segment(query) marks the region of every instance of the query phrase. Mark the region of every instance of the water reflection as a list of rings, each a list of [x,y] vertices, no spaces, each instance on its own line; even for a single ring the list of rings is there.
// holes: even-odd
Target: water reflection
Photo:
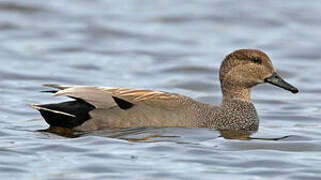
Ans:
[[[235,139],[246,140],[250,140],[251,138],[250,136],[257,131],[238,130],[222,130],[218,132],[220,132],[220,137],[223,137],[227,139]]]
[[[220,136],[220,137],[224,137],[226,139],[230,139],[247,140],[270,140],[275,141],[284,139],[288,137],[290,137],[290,135],[279,137],[273,138],[255,137],[251,137],[251,135],[258,131],[236,130],[238,131],[232,130],[223,130],[219,131],[221,135]]]
[[[218,0],[188,1],[118,1],[28,1],[6,0],[0,2],[1,28],[0,107],[1,115],[0,130],[0,179],[127,179],[300,179],[320,179],[321,145],[320,119],[321,85],[320,51],[321,31],[321,5],[319,1],[246,1],[242,3]],[[303,90],[298,96],[290,96],[284,92],[270,86],[261,85],[253,90],[253,99],[261,119],[259,132],[220,132],[208,129],[182,128],[150,128],[113,130],[82,133],[59,129],[51,129],[40,133],[35,131],[47,127],[44,121],[39,119],[39,114],[25,105],[56,100],[35,91],[43,89],[40,84],[51,83],[161,89],[186,95],[211,104],[220,104],[221,91],[219,87],[218,68],[224,55],[231,50],[248,47],[262,49],[270,54],[273,62],[281,74]],[[62,133],[66,138],[50,133],[56,131]]]
[[[197,134],[199,128],[187,128],[191,131],[186,131],[186,128],[178,128],[173,127],[165,128],[146,127],[124,128],[118,128],[87,132],[82,132],[72,131],[71,129],[60,127],[51,127],[44,130],[39,130],[39,132],[46,132],[55,134],[61,136],[71,138],[75,138],[85,136],[97,136],[104,137],[121,139],[133,142],[153,142],[170,141],[174,141],[179,142],[185,136],[193,135],[203,137],[198,132]],[[272,138],[256,137],[251,136],[258,131],[240,130],[220,130],[206,129],[210,132],[217,132],[212,136],[206,137],[214,139],[221,137],[232,140],[268,140],[275,141],[284,139],[291,136],[290,135]],[[184,130],[183,133],[179,133],[178,134],[179,130]]]

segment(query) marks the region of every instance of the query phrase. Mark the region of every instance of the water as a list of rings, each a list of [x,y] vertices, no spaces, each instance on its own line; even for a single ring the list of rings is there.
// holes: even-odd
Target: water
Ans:
[[[207,0],[187,2],[183,0],[159,1],[140,0],[122,1],[85,0],[45,1],[28,0],[28,1],[9,0],[0,2],[0,127],[0,179],[44,179],[48,180],[63,179],[206,179],[321,179],[321,124],[321,75],[321,5],[320,1],[241,1]],[[218,78],[218,68],[225,55],[237,48],[258,48],[268,53],[277,69],[284,78],[299,88],[301,93],[295,95],[270,85],[261,85],[253,89],[252,97],[260,117],[260,130],[251,136],[252,140],[223,138],[215,130],[190,128],[132,129],[126,131],[102,132],[94,132],[71,138],[39,131],[48,127],[36,111],[27,106],[28,103],[38,103],[57,102],[65,99],[52,97],[38,92],[47,88],[40,86],[47,83],[73,84],[158,89],[184,94],[204,102],[216,104],[220,102],[220,92]]]

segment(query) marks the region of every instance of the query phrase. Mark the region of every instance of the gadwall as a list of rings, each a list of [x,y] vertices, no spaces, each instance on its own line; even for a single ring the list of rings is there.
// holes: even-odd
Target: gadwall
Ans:
[[[269,58],[265,53],[259,50],[251,49],[241,49],[233,52],[226,56],[220,67],[219,75],[223,97],[221,105],[211,105],[200,102],[179,94],[153,90],[118,88],[106,88],[87,86],[68,86],[53,84],[48,84],[44,86],[60,89],[56,91],[44,91],[54,93],[55,96],[67,96],[74,99],[73,101],[64,102],[56,104],[48,104],[40,105],[32,104],[31,106],[39,110],[45,121],[49,124],[51,128],[59,127],[79,131],[88,131],[115,128],[144,127],[196,127],[211,128],[219,130],[257,130],[259,122],[258,116],[250,97],[250,91],[253,86],[267,82],[295,93],[299,90],[285,81],[278,75]]]

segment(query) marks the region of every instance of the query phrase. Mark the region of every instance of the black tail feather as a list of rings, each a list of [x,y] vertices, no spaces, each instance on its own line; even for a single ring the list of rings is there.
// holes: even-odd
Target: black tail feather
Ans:
[[[59,91],[56,90],[43,90],[39,92],[46,93],[55,93]]]
[[[89,111],[93,110],[95,107],[92,105],[80,99],[76,99],[75,101],[61,102],[63,103],[54,104],[50,104],[38,105],[38,109],[45,120],[51,127],[63,127],[72,129],[73,128],[80,125],[86,121],[90,119]]]

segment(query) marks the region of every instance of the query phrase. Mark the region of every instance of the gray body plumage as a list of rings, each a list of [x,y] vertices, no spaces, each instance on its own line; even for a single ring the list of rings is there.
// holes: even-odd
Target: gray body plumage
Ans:
[[[118,107],[114,107],[108,110],[107,115],[104,109],[94,109],[91,113],[93,118],[91,121],[87,121],[82,125],[74,129],[85,131],[96,129],[103,129],[125,127],[147,127],[145,126],[154,127],[200,127],[217,129],[250,130],[257,130],[259,123],[259,121],[254,104],[240,100],[233,100],[220,105],[215,106],[201,103],[188,98],[182,98],[180,102],[181,104],[180,108],[170,109],[165,109],[155,108],[151,106],[135,106],[127,110],[124,110]],[[94,124],[100,125],[98,127]]]
[[[252,103],[239,100],[233,100],[220,105],[215,106],[201,103],[187,97],[182,97],[179,101],[174,103],[181,104],[177,107],[173,108],[166,108],[153,107],[152,104],[135,106],[127,110],[124,110],[116,106],[109,109],[107,114],[105,109],[95,109],[90,112],[92,119],[79,126],[74,129],[84,131],[113,128],[142,127],[150,126],[148,127],[201,127],[219,129],[248,130],[257,130],[259,121],[254,105]]]

